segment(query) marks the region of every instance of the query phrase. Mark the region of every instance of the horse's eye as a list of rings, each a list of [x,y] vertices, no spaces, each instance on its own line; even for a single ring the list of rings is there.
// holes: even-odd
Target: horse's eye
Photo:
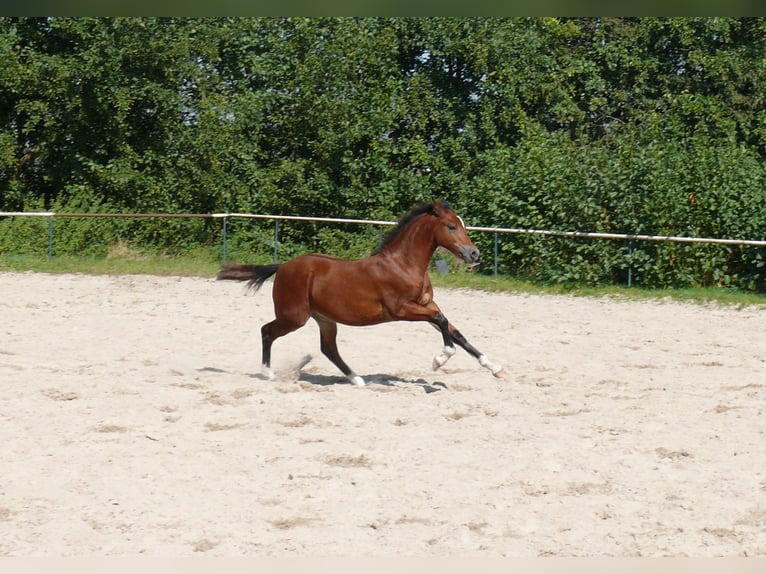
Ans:
[[[449,231],[453,232],[457,230],[457,226],[453,224],[448,224],[448,227]]]

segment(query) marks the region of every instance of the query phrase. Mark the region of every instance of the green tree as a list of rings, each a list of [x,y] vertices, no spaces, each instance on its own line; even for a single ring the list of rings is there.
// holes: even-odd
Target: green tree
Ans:
[[[762,237],[766,138],[763,107],[766,70],[765,19],[757,18],[5,18],[0,26],[0,209],[25,209],[212,212],[241,211],[382,218],[394,218],[416,202],[439,196],[448,199],[474,224],[555,229],[727,237]],[[629,267],[637,281],[647,285],[725,284],[764,289],[763,250],[653,244],[636,246],[630,258],[622,243],[518,236],[502,238],[500,269],[546,281],[622,282]],[[100,224],[72,221],[65,224],[69,250],[100,249],[119,236],[155,248],[184,249],[209,240],[218,232],[217,222],[151,222],[133,220]],[[373,238],[364,228],[329,230],[316,224],[284,225],[281,238],[297,253],[309,249],[361,254]],[[248,249],[267,249],[271,233],[251,223],[232,223],[233,240]],[[20,248],[20,221],[0,221],[0,250]],[[493,248],[491,236],[478,238],[484,252]]]

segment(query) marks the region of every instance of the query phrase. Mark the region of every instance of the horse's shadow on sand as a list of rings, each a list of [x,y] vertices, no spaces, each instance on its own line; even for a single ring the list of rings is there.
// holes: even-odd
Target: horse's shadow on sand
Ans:
[[[387,374],[379,373],[364,376],[365,386],[376,385],[393,388],[417,387],[422,388],[426,394],[448,388],[444,382],[429,382],[422,378],[411,380]],[[337,375],[323,375],[298,371],[297,373],[292,372],[290,377],[277,377],[276,381],[288,382],[300,382],[321,387],[342,386],[354,386],[347,378]],[[224,369],[206,366],[197,370],[201,372],[227,374],[236,374]],[[266,383],[272,382],[261,373],[246,373],[247,377]]]
[[[387,387],[408,387],[413,386],[422,388],[425,393],[431,393],[448,387],[442,382],[436,382],[430,383],[421,378],[414,380],[403,379],[399,377],[386,374],[372,374],[364,376],[366,386],[375,385],[379,385]],[[341,376],[324,375],[302,372],[298,376],[298,381],[320,386],[348,385],[354,386],[349,380]]]

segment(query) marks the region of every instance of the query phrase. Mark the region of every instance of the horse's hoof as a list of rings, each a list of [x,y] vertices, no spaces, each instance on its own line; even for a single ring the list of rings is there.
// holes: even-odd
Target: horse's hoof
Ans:
[[[434,371],[438,370],[442,366],[456,353],[456,348],[453,346],[445,346],[442,353],[438,356],[434,357],[432,365]]]
[[[364,387],[366,384],[363,378],[358,375],[354,374],[348,376],[348,378],[353,385],[360,387]]]
[[[272,369],[264,366],[261,373],[263,378],[264,378],[269,381],[272,381],[276,379],[276,376]]]
[[[495,378],[501,379],[505,379],[507,374],[506,373],[504,369],[500,369],[497,371],[492,373]]]

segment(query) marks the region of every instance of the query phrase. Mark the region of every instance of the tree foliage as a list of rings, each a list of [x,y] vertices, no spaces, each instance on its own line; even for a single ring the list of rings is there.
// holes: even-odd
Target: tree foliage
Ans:
[[[0,209],[144,212],[204,212],[239,211],[393,219],[416,202],[439,196],[451,201],[474,225],[761,239],[766,228],[764,156],[766,152],[766,19],[752,18],[0,18]],[[766,291],[764,249],[663,244],[627,244],[618,242],[503,235],[500,242],[500,270],[545,281],[601,283],[624,282],[629,269],[637,283],[649,286],[722,284]],[[68,250],[99,253],[120,236],[144,246],[180,249],[208,240],[215,231],[204,222],[122,220],[112,224],[72,222]],[[295,250],[318,249],[358,253],[373,239],[366,229],[329,231],[311,224],[284,229]],[[35,224],[10,219],[0,223],[0,251],[19,251]],[[234,242],[256,250],[269,244],[269,234],[241,223],[233,226]],[[483,251],[492,250],[492,236],[477,237]]]

